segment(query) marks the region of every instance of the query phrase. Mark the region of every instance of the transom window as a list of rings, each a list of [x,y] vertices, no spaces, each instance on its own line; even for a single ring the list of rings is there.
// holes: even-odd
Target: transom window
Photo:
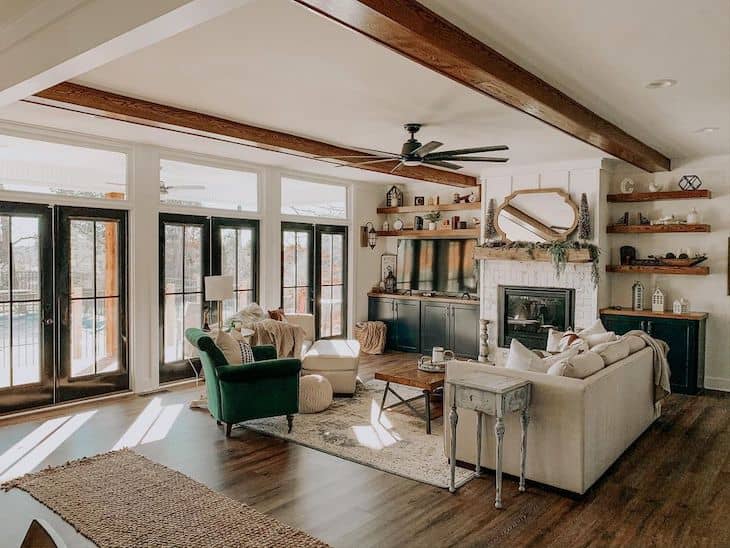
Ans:
[[[344,186],[320,183],[291,178],[283,177],[281,181],[281,213],[287,215],[310,217],[347,219],[347,188]]]

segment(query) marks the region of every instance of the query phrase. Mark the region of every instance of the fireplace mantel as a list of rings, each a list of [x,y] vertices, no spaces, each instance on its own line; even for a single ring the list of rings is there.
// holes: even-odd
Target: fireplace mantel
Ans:
[[[551,262],[552,259],[550,253],[544,249],[537,249],[529,250],[525,248],[487,247],[476,247],[474,250],[474,259],[481,260],[502,260]],[[567,249],[567,263],[591,263],[590,251],[587,249]]]

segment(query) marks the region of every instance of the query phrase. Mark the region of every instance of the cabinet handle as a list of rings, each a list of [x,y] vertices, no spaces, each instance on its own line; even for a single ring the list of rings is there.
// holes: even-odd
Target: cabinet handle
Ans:
[[[647,329],[647,333],[651,335],[652,333],[653,328],[652,321],[648,321]]]

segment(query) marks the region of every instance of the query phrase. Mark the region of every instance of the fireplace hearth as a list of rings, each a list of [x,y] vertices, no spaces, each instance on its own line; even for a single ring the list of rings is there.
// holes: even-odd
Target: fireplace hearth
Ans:
[[[527,347],[533,349],[545,349],[549,328],[563,331],[574,325],[575,303],[575,290],[571,288],[552,288],[499,285],[498,296],[498,343],[500,347],[509,347],[514,337]]]

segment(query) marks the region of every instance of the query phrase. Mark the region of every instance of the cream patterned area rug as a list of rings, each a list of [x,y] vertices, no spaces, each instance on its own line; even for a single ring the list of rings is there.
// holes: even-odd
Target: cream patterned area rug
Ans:
[[[8,490],[16,487],[25,491],[55,512],[101,548],[132,547],[274,547],[326,547],[326,544],[247,505],[215,492],[181,473],[154,462],[127,449],[71,462],[15,479],[2,485],[3,489]]]
[[[398,408],[404,411],[386,410],[378,422],[378,412],[385,385],[382,381],[373,380],[364,385],[359,385],[355,396],[335,399],[331,407],[319,414],[300,414],[295,416],[293,432],[287,433],[286,421],[278,417],[248,421],[241,426],[263,433],[275,436],[339,457],[420,482],[444,488],[448,488],[449,466],[443,448],[443,418],[432,420],[432,435],[426,434],[424,420],[411,413],[405,405]],[[456,485],[461,485],[472,479],[472,471],[456,467]],[[418,395],[420,391],[411,388],[390,384],[405,399]],[[396,400],[393,395],[389,394],[388,404]]]

